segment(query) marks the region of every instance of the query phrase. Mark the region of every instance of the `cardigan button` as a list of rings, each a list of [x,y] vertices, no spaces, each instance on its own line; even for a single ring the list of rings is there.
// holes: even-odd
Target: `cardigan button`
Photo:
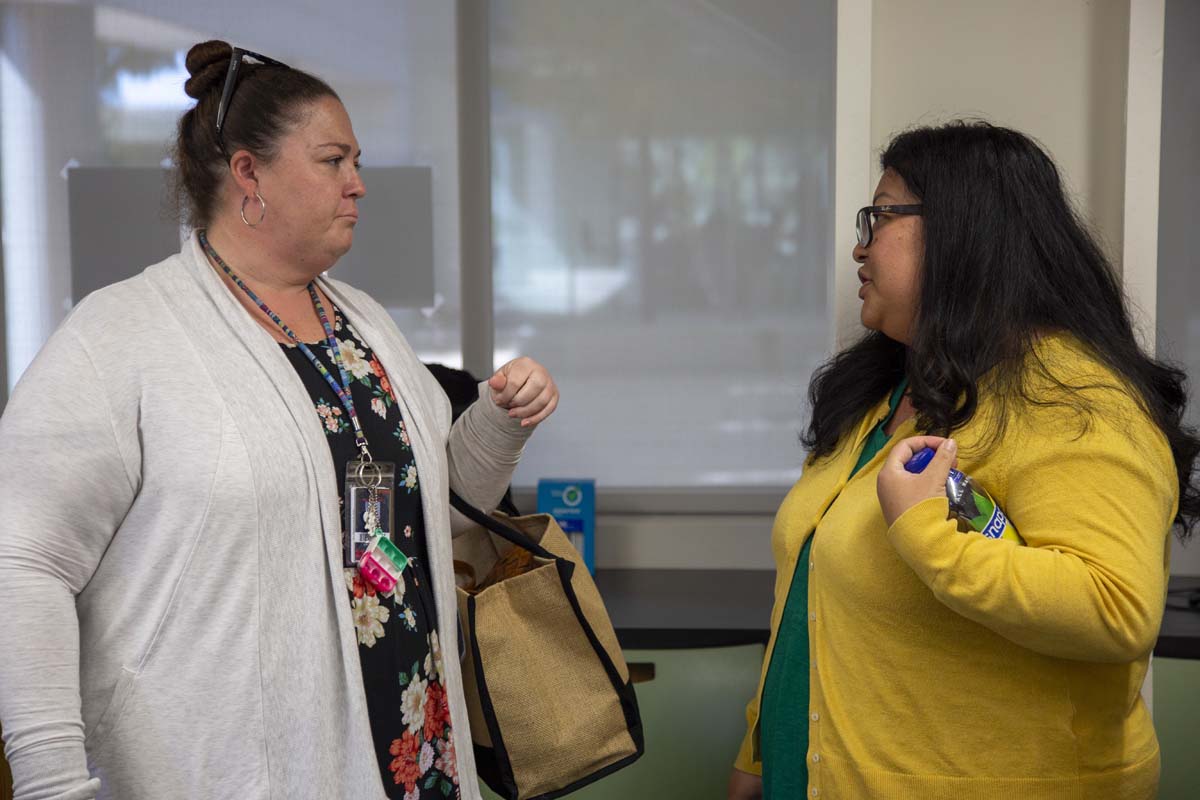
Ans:
[[[815,798],[819,797],[820,793],[818,787],[812,787],[810,793],[811,797]]]
[[[819,753],[814,753],[812,756],[812,762],[815,763],[819,763],[821,758]]]
[[[811,716],[811,720],[814,722],[818,722],[820,718],[820,716],[818,712],[812,712]]]

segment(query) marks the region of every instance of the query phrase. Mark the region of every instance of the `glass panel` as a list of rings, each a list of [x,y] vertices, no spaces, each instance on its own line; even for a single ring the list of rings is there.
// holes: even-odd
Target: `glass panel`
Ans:
[[[1200,267],[1192,224],[1195,217],[1196,187],[1200,185],[1200,97],[1196,76],[1200,74],[1200,4],[1185,0],[1167,0],[1165,11],[1158,248],[1157,321],[1157,354],[1181,365],[1189,372],[1191,397],[1185,421],[1193,427],[1200,427],[1200,321]],[[1193,541],[1185,548],[1174,538],[1171,569],[1174,574],[1200,575],[1200,550]]]
[[[529,486],[542,476],[594,476],[603,487],[784,486],[798,477],[803,454],[798,442],[808,376],[828,349],[827,272],[832,262],[831,177],[833,148],[834,6],[832,0],[738,2],[679,0],[561,4],[552,0],[500,0],[492,4],[491,28],[495,347],[497,365],[517,354],[532,355],[548,365],[562,387],[563,405],[522,459],[516,483]]]

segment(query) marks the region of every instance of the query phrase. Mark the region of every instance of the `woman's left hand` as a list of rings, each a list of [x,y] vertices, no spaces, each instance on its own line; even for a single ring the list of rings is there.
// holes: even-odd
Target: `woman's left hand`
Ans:
[[[493,402],[507,410],[510,418],[521,419],[521,427],[532,427],[546,419],[557,407],[559,394],[556,384],[544,367],[529,357],[520,357],[503,365],[488,381]]]
[[[950,469],[957,465],[957,445],[954,440],[933,436],[917,436],[902,440],[893,447],[886,458],[877,479],[877,492],[881,508],[886,522],[889,527],[908,509],[927,499],[945,497],[945,488]],[[904,465],[919,451],[926,447],[937,448],[935,456],[922,472],[914,474],[905,470]]]

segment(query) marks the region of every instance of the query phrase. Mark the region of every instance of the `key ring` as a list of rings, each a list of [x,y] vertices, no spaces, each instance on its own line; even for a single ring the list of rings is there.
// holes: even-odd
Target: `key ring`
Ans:
[[[355,476],[358,481],[369,488],[374,489],[382,485],[382,469],[372,461],[360,461]],[[368,483],[364,478],[364,472],[369,465],[374,472],[373,479],[373,483]]]

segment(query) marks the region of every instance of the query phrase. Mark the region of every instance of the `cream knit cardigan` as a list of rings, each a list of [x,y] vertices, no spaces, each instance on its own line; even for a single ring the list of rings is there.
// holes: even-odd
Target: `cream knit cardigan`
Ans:
[[[210,268],[194,236],[179,253],[136,277],[88,296],[54,335],[16,387],[0,424],[0,719],[18,798],[224,798],[281,800],[384,797],[367,715],[356,637],[341,566],[339,494],[329,447],[303,384],[276,342],[254,321]],[[452,427],[449,401],[378,303],[342,283],[323,279],[322,286],[376,353],[397,392],[417,463],[462,797],[479,798],[459,663],[450,531],[465,522],[447,507],[449,487],[485,509],[496,506],[529,435],[485,394]]]

